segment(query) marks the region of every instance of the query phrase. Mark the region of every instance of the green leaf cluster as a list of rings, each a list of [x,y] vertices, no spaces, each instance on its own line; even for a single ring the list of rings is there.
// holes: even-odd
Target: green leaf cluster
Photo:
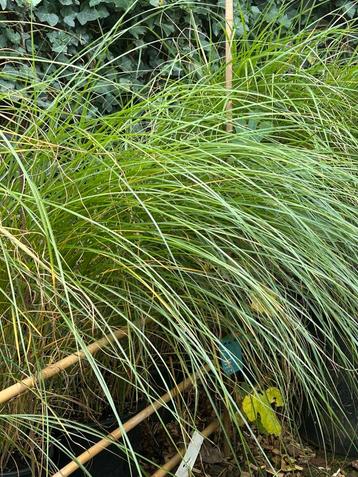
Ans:
[[[204,2],[165,0],[61,0],[0,0],[0,47],[5,53],[6,58],[5,65],[11,62],[11,67],[18,73],[9,77],[3,65],[0,71],[0,90],[17,89],[24,86],[22,67],[34,56],[43,58],[43,63],[38,63],[32,68],[40,81],[46,78],[60,65],[67,64],[75,59],[78,67],[89,64],[92,69],[101,68],[100,74],[110,82],[112,78],[120,76],[130,91],[146,83],[151,75],[177,76],[183,73],[183,62],[178,61],[178,51],[185,53],[192,64],[199,64],[203,54],[211,59],[220,57],[223,50],[220,46],[213,49],[213,45],[222,45],[224,38],[223,20],[224,12],[224,0],[208,0]],[[351,18],[357,14],[355,2],[338,0],[326,2],[304,0],[288,2],[281,0],[239,0],[235,6],[235,32],[238,37],[248,37],[262,31],[269,23],[280,29],[300,28],[322,17],[327,21],[327,13],[335,9],[338,14]],[[100,111],[109,112],[118,108],[118,98],[107,84],[108,91],[104,91],[97,105]],[[108,40],[97,56],[92,45],[102,41],[106,34]],[[68,71],[66,81],[73,74]]]

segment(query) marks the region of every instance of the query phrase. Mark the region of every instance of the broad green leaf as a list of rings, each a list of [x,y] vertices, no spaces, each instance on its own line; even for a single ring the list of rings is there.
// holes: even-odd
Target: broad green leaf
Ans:
[[[265,392],[265,394],[270,404],[275,404],[276,407],[282,407],[284,404],[282,394],[278,388],[276,387],[269,387]]]
[[[244,398],[242,402],[242,409],[250,422],[254,422],[257,419],[258,415],[259,406],[259,402],[256,396],[256,395],[249,394],[244,397]]]
[[[271,403],[276,403],[276,406],[283,406],[283,401],[282,396],[279,390],[274,387],[269,387],[262,395],[261,393],[249,394],[245,396],[242,402],[242,409],[250,423],[256,421],[259,426],[261,425],[265,432],[278,436],[281,434],[281,425],[276,415],[275,411],[271,408]]]
[[[112,0],[112,3],[119,9],[125,11],[129,8],[134,4],[136,0]]]
[[[67,51],[68,47],[72,40],[72,38],[66,32],[62,31],[52,31],[48,33],[47,32],[47,36],[50,41],[52,45],[52,50],[56,53],[67,53]]]
[[[0,78],[0,90],[1,92],[5,92],[10,90],[14,90],[15,88],[15,83],[12,81],[7,81],[3,79]]]
[[[103,7],[96,8],[92,8],[86,7],[77,14],[77,18],[81,25],[85,25],[86,23],[94,21],[99,19],[106,18],[109,14],[107,8],[102,6]]]
[[[349,1],[345,3],[344,3],[342,7],[342,10],[343,8],[345,14],[350,18],[354,18],[355,15],[357,10],[357,4],[356,2]]]
[[[6,36],[10,43],[11,43],[14,45],[20,45],[21,41],[21,37],[20,33],[11,28],[6,28],[5,32]]]
[[[282,429],[281,425],[275,413],[270,406],[269,403],[262,400],[260,403],[258,411],[260,415],[260,421],[263,427],[267,433],[277,436],[281,436]]]
[[[75,20],[77,16],[78,12],[75,8],[67,7],[64,7],[61,11],[62,16],[63,14],[63,22],[69,26],[71,27],[75,27]]]
[[[53,13],[49,13],[44,10],[37,10],[36,13],[37,18],[42,22],[45,23],[49,24],[51,26],[55,26],[58,24],[59,20],[59,16]]]
[[[291,26],[292,20],[287,16],[289,15],[286,14],[279,16],[278,20],[279,24],[287,28],[289,28]]]
[[[42,1],[43,0],[26,0],[27,4],[31,7],[35,7],[39,5]]]
[[[141,39],[139,38],[146,32],[147,28],[141,25],[134,25],[130,30],[131,35],[135,38],[137,39]]]
[[[7,39],[5,35],[6,34],[0,34],[0,49],[5,48],[7,45]]]

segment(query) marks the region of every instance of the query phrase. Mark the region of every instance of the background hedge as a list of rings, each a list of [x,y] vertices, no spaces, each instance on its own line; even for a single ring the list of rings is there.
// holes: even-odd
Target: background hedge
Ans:
[[[206,0],[202,2],[159,0],[0,0],[0,48],[1,52],[0,90],[16,89],[33,80],[40,81],[50,76],[60,66],[70,62],[81,68],[99,69],[100,80],[96,85],[98,96],[96,107],[101,111],[110,111],[118,106],[118,95],[111,85],[112,78],[130,90],[139,88],[152,74],[177,76],[182,72],[184,63],[188,67],[195,65],[197,55],[204,54],[211,60],[220,56],[220,46],[215,48],[223,38],[223,1]],[[317,20],[327,22],[331,18],[327,13],[335,10],[337,14],[351,18],[358,13],[354,2],[342,0],[321,2],[312,0],[291,1],[241,0],[236,3],[236,34],[250,36],[272,22],[282,29],[299,28]],[[42,95],[38,100],[40,105],[46,105],[51,99]],[[178,51],[187,56],[185,62],[178,60]],[[96,50],[90,46],[102,41],[102,48]],[[73,71],[69,67],[64,78],[68,81]],[[35,63],[30,59],[34,57],[43,59]],[[108,32],[108,42],[103,40]],[[58,82],[51,87],[61,87]]]

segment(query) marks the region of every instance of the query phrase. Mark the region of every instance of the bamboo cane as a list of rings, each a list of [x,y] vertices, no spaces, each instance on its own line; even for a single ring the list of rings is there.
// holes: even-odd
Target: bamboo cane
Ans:
[[[233,34],[234,11],[233,6],[233,0],[226,0],[225,7],[226,36],[225,53],[226,64],[225,77],[225,86],[228,93],[228,100],[226,105],[227,115],[227,119],[226,128],[227,132],[233,132],[232,113],[232,101],[230,98],[230,92],[232,88],[233,84],[232,46]]]
[[[201,372],[208,372],[208,366],[205,366],[184,380],[175,387],[165,394],[127,421],[120,427],[119,427],[78,456],[76,458],[53,475],[52,477],[68,477],[81,466],[97,455],[114,442],[120,439],[124,433],[128,432],[139,424],[159,409],[165,404],[177,396],[183,391],[193,384],[193,379]]]
[[[183,448],[169,460],[159,469],[150,477],[163,477],[167,475],[174,467],[180,463],[185,453],[185,448]],[[219,420],[215,420],[209,424],[201,433],[203,437],[208,437],[219,428]]]
[[[233,84],[233,66],[232,62],[233,58],[232,54],[232,50],[234,15],[233,0],[225,0],[225,17],[226,29],[225,58],[226,62],[225,79],[225,87],[227,91],[228,97],[226,105],[227,117],[226,130],[229,134],[233,131],[232,112],[233,105],[230,97]],[[224,455],[228,457],[230,454],[230,447],[228,440],[232,435],[232,428],[230,416],[227,410],[225,409],[223,417],[224,428],[225,428],[227,434],[227,438],[224,443]]]
[[[0,404],[3,404],[9,400],[19,395],[24,393],[35,386],[39,381],[47,379],[56,375],[62,371],[85,358],[87,353],[92,355],[104,347],[107,346],[116,339],[120,339],[127,335],[127,328],[121,328],[94,342],[87,346],[87,352],[81,351],[76,352],[48,366],[35,375],[33,375],[0,391]]]

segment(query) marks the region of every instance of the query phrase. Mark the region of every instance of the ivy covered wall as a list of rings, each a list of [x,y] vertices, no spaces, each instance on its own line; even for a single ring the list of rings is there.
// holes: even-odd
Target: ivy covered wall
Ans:
[[[79,70],[85,67],[97,71],[102,78],[96,86],[101,97],[98,106],[101,110],[110,111],[117,105],[117,94],[111,90],[110,81],[114,78],[130,90],[140,87],[152,74],[170,74],[174,76],[180,74],[181,65],[177,58],[177,52],[187,53],[190,61],[194,61],[199,47],[212,59],[213,51],[213,42],[217,44],[223,39],[223,1],[206,0],[202,1],[142,0],[0,0],[0,64],[0,90],[16,89],[30,79],[42,80],[51,76],[59,67],[66,71],[62,78],[69,80],[74,71],[63,66],[70,62],[76,65]],[[318,19],[328,20],[326,14],[334,10],[339,14],[351,18],[357,14],[357,9],[353,1],[340,0],[323,2],[304,0],[293,1],[275,0],[268,2],[264,0],[239,0],[236,4],[236,35],[250,35],[259,21],[263,25],[273,21],[283,29],[290,28],[294,22],[296,28]],[[46,97],[38,100],[46,104]],[[31,60],[35,55],[37,59],[36,64]]]

